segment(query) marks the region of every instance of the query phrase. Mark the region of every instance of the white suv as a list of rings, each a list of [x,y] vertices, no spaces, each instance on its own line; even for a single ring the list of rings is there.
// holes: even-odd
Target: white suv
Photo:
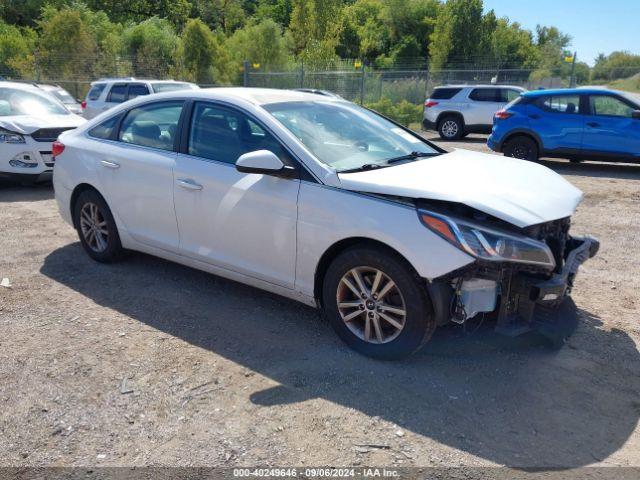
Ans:
[[[85,99],[82,103],[83,115],[85,118],[90,119],[107,110],[125,101],[130,100],[139,96],[178,90],[190,90],[199,88],[196,84],[171,80],[160,80],[136,79],[132,77],[126,78],[102,79],[91,83],[91,87]]]
[[[442,139],[451,140],[456,140],[470,133],[490,133],[492,128],[494,114],[507,104],[520,96],[525,90],[519,87],[511,86],[483,85],[476,85],[472,86],[445,86],[435,88],[432,94],[424,104],[424,111],[423,126],[425,130],[437,130]]]

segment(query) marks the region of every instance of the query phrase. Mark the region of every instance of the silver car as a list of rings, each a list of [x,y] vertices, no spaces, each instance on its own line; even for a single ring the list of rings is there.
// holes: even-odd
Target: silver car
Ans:
[[[482,85],[462,86],[444,86],[435,88],[431,95],[424,104],[424,111],[423,126],[425,130],[436,130],[442,139],[451,140],[456,140],[470,133],[490,133],[492,128],[494,114],[512,101],[519,97],[525,90],[519,87],[512,86]]]

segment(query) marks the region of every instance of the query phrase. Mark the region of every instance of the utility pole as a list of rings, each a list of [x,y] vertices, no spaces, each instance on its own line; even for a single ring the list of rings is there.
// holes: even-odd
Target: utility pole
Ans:
[[[248,88],[249,84],[249,70],[250,66],[248,60],[243,61],[243,86]]]
[[[365,68],[365,62],[362,62],[361,69],[361,74],[360,95],[360,104],[363,105],[364,103],[364,99],[365,79],[365,73],[366,75]]]
[[[576,62],[577,56],[577,51],[574,51],[571,69],[570,82],[570,88],[574,88],[576,86],[575,71]]]

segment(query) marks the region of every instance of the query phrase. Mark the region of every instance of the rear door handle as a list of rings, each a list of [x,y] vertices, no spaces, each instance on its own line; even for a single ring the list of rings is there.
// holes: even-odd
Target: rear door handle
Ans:
[[[600,124],[596,122],[588,122],[587,124],[589,127],[596,128],[600,127]]]
[[[100,162],[102,166],[113,169],[118,169],[120,166],[120,164],[106,160],[101,160],[101,162]]]
[[[528,116],[530,117],[528,118],[535,119],[540,119],[540,115],[536,114],[532,114]]]
[[[190,179],[177,179],[177,181],[178,185],[185,189],[197,191],[198,190],[202,190],[203,186]]]

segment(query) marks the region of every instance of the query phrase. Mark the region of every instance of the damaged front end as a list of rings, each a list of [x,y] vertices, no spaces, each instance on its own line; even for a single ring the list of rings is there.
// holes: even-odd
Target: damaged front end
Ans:
[[[495,318],[497,333],[513,336],[536,330],[548,337],[555,343],[562,343],[566,335],[559,308],[570,293],[580,265],[598,253],[599,241],[591,236],[575,237],[569,236],[570,218],[565,218],[520,229],[499,220],[469,211],[458,211],[456,217],[429,209],[419,209],[419,215],[425,226],[476,258],[474,263],[431,282],[430,288],[437,286],[439,294],[445,296],[439,317],[441,323],[450,321],[461,324],[479,314],[485,314]]]

